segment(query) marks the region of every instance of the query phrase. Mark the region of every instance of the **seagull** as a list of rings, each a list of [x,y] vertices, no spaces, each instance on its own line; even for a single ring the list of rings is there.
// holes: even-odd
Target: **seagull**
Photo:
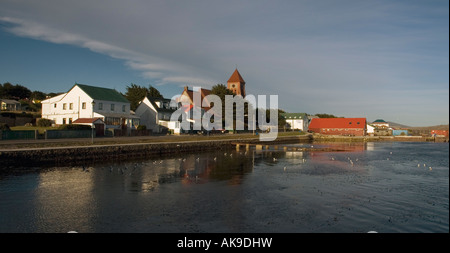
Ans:
[[[214,161],[216,161],[216,159],[218,158],[214,157]]]
[[[429,170],[432,171],[432,167],[429,167]]]
[[[277,161],[277,159],[275,158],[273,158],[273,161]]]

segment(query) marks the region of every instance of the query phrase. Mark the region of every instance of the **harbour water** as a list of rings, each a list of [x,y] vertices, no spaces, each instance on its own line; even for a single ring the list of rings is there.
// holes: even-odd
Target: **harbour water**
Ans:
[[[181,154],[156,158],[124,161],[106,161],[94,164],[70,165],[58,167],[2,168],[0,176],[0,233],[65,233],[72,230],[81,233],[117,233],[156,233],[165,232],[188,233],[205,232],[246,233],[365,233],[372,230],[382,233],[449,233],[449,143],[375,142],[362,143],[290,144],[291,147],[332,146],[344,150],[337,152],[311,152],[272,150],[223,150],[193,154]]]

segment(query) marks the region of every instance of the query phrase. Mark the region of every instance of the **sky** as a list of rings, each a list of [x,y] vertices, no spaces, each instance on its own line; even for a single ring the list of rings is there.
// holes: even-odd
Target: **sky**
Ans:
[[[429,126],[449,123],[449,0],[295,0],[291,1],[243,0],[236,1],[196,0],[177,1],[171,0],[86,1],[46,0],[0,0],[0,83],[8,82],[44,92],[66,92],[76,83],[116,89],[124,94],[132,83],[146,87],[152,85],[168,98],[181,94],[184,86],[209,88],[220,83],[224,85],[237,67],[245,82],[247,95],[278,95],[278,107],[286,112],[325,113],[343,117],[365,117],[369,122],[381,119],[411,126]]]

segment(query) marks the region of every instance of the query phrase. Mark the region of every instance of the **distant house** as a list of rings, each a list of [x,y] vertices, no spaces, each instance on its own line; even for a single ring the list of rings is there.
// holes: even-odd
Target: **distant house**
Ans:
[[[447,137],[448,139],[449,135],[449,130],[431,130],[431,134],[432,136],[441,137]]]
[[[382,119],[379,119],[375,120],[373,123],[372,121],[372,125],[376,128],[389,128],[389,123],[385,121]]]
[[[366,136],[366,118],[313,118],[309,126],[309,131],[314,133],[318,133],[328,135],[334,135],[357,136]]]
[[[306,113],[282,113],[281,116],[285,119],[287,124],[289,124],[289,128],[293,130],[297,130],[306,131],[308,130],[308,124],[309,122],[308,117]]]
[[[76,120],[80,118],[86,118],[95,119],[99,118],[103,120],[106,128],[119,129],[131,129],[139,124],[139,118],[131,114],[130,109],[130,102],[120,93],[113,89],[92,86],[81,84],[75,84],[68,92],[42,101],[42,118],[46,118],[52,120],[55,125],[71,124]]]
[[[181,105],[183,112],[186,114],[187,120],[192,124],[196,123],[195,122],[194,116],[196,112],[202,116],[212,108],[209,106],[203,106],[206,105],[211,105],[205,97],[211,94],[211,90],[200,88],[197,90],[189,90],[187,86],[185,86],[183,91],[181,95],[177,100],[180,107]],[[196,104],[195,98],[197,97],[200,98],[198,102],[201,104]]]
[[[143,100],[139,105],[136,110],[136,116],[140,117],[140,124],[145,125],[147,129],[152,130],[153,133],[165,133],[168,129],[172,129],[175,132],[179,132],[180,124],[179,122],[171,122],[170,119],[172,114],[177,108],[177,104],[171,103],[171,99],[150,97],[146,96]]]
[[[207,89],[201,88],[195,91],[193,90],[189,90],[187,86],[185,86],[183,91],[181,95],[178,99],[178,103],[179,102],[192,105],[196,107],[200,107],[205,111],[207,111],[211,108],[208,106],[203,106],[203,101],[205,97],[211,94],[211,90]],[[197,95],[200,99],[200,105],[196,105],[195,102],[196,102],[194,98]],[[204,102],[208,105],[209,103]]]
[[[5,99],[0,99],[0,107],[1,111],[19,111],[21,110],[21,106],[20,102],[16,101],[17,100]]]

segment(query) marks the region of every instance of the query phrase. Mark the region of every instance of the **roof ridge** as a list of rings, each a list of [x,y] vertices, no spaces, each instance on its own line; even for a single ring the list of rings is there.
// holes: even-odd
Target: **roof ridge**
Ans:
[[[246,84],[245,83],[245,82],[241,75],[240,74],[237,68],[236,68],[232,75],[230,77],[228,81],[226,82],[238,82]]]

